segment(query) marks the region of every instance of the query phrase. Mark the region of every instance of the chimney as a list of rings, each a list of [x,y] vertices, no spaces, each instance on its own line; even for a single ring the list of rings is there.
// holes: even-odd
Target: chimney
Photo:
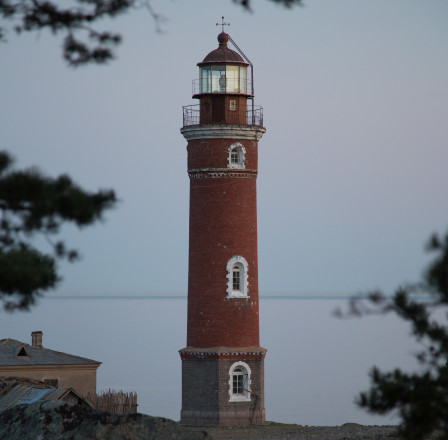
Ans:
[[[31,333],[32,339],[32,347],[40,348],[44,347],[42,345],[42,338],[43,334],[42,331],[34,331]]]

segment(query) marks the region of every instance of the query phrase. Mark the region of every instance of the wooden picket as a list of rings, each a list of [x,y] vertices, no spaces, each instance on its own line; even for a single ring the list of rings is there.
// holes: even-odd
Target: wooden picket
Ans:
[[[110,389],[106,391],[102,391],[93,396],[89,394],[88,399],[94,408],[118,414],[133,413],[137,412],[137,392],[130,392],[116,391]]]

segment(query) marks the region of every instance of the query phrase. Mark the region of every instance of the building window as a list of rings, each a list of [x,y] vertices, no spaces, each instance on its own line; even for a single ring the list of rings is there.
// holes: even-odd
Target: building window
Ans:
[[[246,153],[244,146],[238,142],[231,145],[228,149],[228,168],[245,169],[245,151]]]
[[[233,256],[227,263],[227,298],[248,298],[248,265],[246,260],[241,256]]]
[[[236,100],[230,100],[229,103],[229,110],[234,111],[236,110]]]
[[[232,375],[233,379],[233,392],[232,390],[233,395],[243,395],[244,393],[244,385],[243,387],[244,379],[244,372],[242,368],[239,367],[234,370]]]
[[[233,290],[235,291],[239,291],[241,290],[240,281],[240,268],[238,264],[234,266],[232,270],[233,276]]]
[[[58,388],[58,379],[44,379],[44,382],[48,385],[55,388]]]
[[[221,94],[226,92],[226,76],[224,72],[220,77],[219,80],[219,84]]]
[[[26,356],[27,358],[28,354],[24,347],[22,346],[19,350],[16,356],[20,357],[25,356]]]
[[[229,402],[247,401],[251,401],[251,382],[250,378],[251,372],[250,367],[246,363],[242,362],[236,362],[230,367],[229,372]]]
[[[239,164],[240,161],[239,152],[237,148],[235,148],[231,151],[230,156],[230,160],[231,164],[236,165],[234,164]]]

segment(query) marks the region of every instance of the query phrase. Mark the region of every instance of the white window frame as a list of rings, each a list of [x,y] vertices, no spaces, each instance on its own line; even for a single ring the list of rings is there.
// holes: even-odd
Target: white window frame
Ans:
[[[227,150],[228,154],[228,168],[237,169],[244,169],[245,167],[245,156],[246,152],[245,148],[241,143],[237,142],[230,145]],[[238,153],[238,162],[236,163],[232,162],[232,153],[235,149]]]
[[[227,263],[226,267],[227,273],[227,298],[248,298],[249,287],[248,276],[248,264],[244,257],[240,256],[233,256]],[[233,273],[236,266],[239,270],[240,290],[234,290],[233,285]]]
[[[229,382],[228,380],[229,388],[229,402],[242,402],[251,401],[251,370],[249,366],[244,362],[239,361],[232,364],[229,370]],[[243,394],[233,394],[233,378],[234,372],[237,368],[241,368],[243,371],[244,380],[243,378]]]

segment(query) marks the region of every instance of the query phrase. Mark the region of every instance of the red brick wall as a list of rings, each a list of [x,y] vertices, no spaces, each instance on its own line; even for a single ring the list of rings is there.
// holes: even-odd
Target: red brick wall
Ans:
[[[188,169],[215,168],[227,168],[228,162],[228,147],[234,143],[238,142],[244,146],[246,151],[245,158],[245,169],[256,170],[258,166],[258,142],[238,139],[203,139],[189,141],[187,148],[188,156]]]
[[[212,347],[217,346],[240,347],[259,345],[258,289],[257,244],[256,178],[221,178],[195,178],[190,180],[190,229],[187,345],[195,347]],[[227,168],[228,148],[234,142],[240,142],[246,148],[245,169],[257,169],[257,141],[232,139],[206,139],[190,141],[188,145],[188,169]],[[248,264],[248,298],[235,298],[227,299],[227,261],[235,255],[239,255],[245,258]]]

